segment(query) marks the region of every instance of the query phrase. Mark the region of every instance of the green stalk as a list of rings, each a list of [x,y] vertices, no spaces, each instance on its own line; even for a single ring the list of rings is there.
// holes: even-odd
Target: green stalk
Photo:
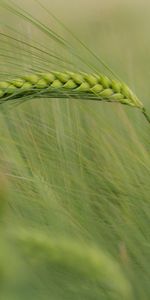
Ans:
[[[145,117],[148,122],[149,124],[150,122],[150,118],[147,113],[144,107],[143,107],[142,111]]]

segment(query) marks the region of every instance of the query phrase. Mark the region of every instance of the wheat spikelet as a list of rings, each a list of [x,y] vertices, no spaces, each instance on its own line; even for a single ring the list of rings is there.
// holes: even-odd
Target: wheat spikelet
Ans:
[[[126,84],[118,80],[113,80],[102,74],[92,74],[80,72],[78,73],[66,71],[66,72],[52,71],[48,73],[39,73],[31,74],[7,81],[0,81],[0,104],[10,100],[23,100],[35,98],[65,98],[70,97],[82,99],[96,100],[99,101],[116,102],[138,108],[142,111],[146,119],[150,124],[150,118],[147,114],[145,109],[142,103],[130,89]]]
[[[103,100],[113,102],[117,102],[135,107],[142,109],[143,105],[127,86],[123,83],[116,80],[110,79],[104,75],[98,74],[89,74],[80,72],[78,73],[68,72],[70,71],[63,72],[59,72],[53,71],[49,73],[33,74],[21,77],[13,80],[0,82],[0,104],[8,100],[17,99],[18,100],[27,96],[33,98],[38,97],[42,97],[53,98],[58,97],[60,98],[69,96],[77,98],[84,98],[98,100]]]

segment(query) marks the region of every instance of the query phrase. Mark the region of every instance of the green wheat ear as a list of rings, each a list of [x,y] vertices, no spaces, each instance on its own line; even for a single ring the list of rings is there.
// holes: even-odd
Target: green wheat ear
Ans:
[[[77,73],[67,71],[65,72],[52,71],[48,73],[42,73],[32,74],[20,77],[13,80],[0,82],[0,103],[10,100],[20,99],[41,97],[54,98],[64,98],[69,97],[102,101],[112,102],[116,102],[138,108],[142,111],[148,122],[150,122],[150,120],[147,114],[143,105],[140,101],[129,88],[126,84],[117,80],[113,80],[102,74],[93,74],[85,73],[81,72]]]
[[[36,231],[29,232],[25,230],[20,230],[15,236],[17,244],[24,254],[29,260],[33,267],[36,267],[36,273],[38,269],[42,264],[42,271],[45,268],[51,270],[52,264],[65,268],[76,271],[80,276],[80,274],[96,283],[101,286],[101,284],[106,284],[107,288],[115,293],[115,299],[131,299],[131,295],[132,293],[130,284],[126,278],[119,265],[112,257],[105,253],[98,247],[98,248],[91,245],[83,245],[70,239],[58,238],[54,238],[50,236],[47,236],[40,232]],[[113,293],[112,295],[114,300]]]

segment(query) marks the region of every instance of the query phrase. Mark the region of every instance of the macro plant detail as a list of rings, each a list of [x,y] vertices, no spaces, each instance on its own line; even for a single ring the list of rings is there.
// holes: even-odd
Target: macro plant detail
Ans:
[[[68,72],[60,72],[54,71],[49,73],[33,74],[21,77],[13,80],[8,81],[0,82],[0,97],[1,103],[6,100],[21,98],[25,96],[42,97],[59,97],[70,96],[81,97],[81,99],[84,94],[88,99],[103,100],[112,102],[114,101],[118,102],[142,109],[143,107],[142,103],[138,99],[132,92],[127,85],[116,80],[110,80],[107,76],[98,74],[78,73]]]
[[[150,296],[149,280],[150,276],[149,256],[150,238],[149,234],[150,182],[149,129],[150,117],[148,56],[150,44],[147,28],[150,21],[148,9],[141,12],[139,2],[133,5],[134,0],[123,3],[119,0],[100,1],[94,0],[85,4],[84,0],[73,2],[69,0],[62,1],[36,0],[0,0],[0,7],[0,140],[0,299],[11,300],[121,300],[149,300]],[[142,39],[144,47],[139,47]]]
[[[150,122],[149,118],[144,107],[142,103],[130,89],[126,84],[118,80],[111,79],[106,76],[102,74],[98,74],[79,72],[77,73],[68,71],[62,72],[56,71],[52,71],[47,73],[38,73],[26,75],[12,80],[6,81],[0,81],[0,102],[1,104],[6,101],[18,99],[25,99],[26,97],[33,98],[38,98],[44,97],[51,98],[63,98],[70,97],[93,100],[102,101],[112,102],[116,102],[127,105],[137,108],[141,109],[146,118],[148,122]]]

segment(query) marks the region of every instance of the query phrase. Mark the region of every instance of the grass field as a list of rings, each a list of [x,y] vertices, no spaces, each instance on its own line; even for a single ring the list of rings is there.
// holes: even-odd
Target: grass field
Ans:
[[[20,105],[5,104],[0,106],[0,260],[0,299],[5,300],[49,300],[120,300],[150,300],[150,232],[149,228],[150,220],[150,127],[139,110],[121,105],[69,99],[36,99],[31,101],[26,101]],[[15,1],[16,4],[63,37],[68,43],[64,48],[50,33],[46,34],[36,26],[22,16],[17,16],[0,5],[0,18],[1,22],[0,37],[0,80],[12,78],[26,72],[55,69],[65,69],[87,71],[98,70],[109,73],[95,56],[90,53],[89,48],[99,58],[104,60],[136,93],[150,113],[149,73],[150,43],[149,29],[150,23],[150,6],[148,1],[138,2],[108,1],[104,6],[103,1],[92,1],[93,6],[85,1],[57,1],[52,6],[49,1],[41,2],[50,12],[41,8],[37,0],[36,7],[34,1]],[[51,16],[50,11],[54,13],[68,29],[74,32],[79,40],[85,43],[87,50],[78,40]]]

